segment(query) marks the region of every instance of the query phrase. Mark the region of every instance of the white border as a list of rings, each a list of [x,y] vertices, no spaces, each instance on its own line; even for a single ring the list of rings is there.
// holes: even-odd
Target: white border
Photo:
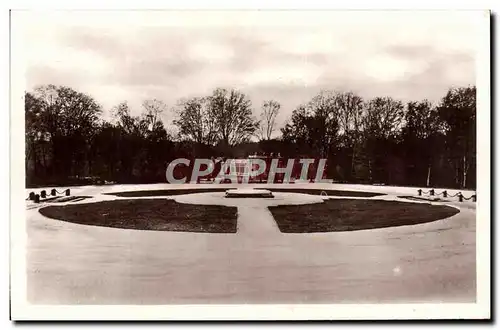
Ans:
[[[26,302],[25,245],[26,239],[24,217],[25,208],[24,201],[24,106],[22,98],[24,90],[24,78],[22,39],[17,28],[12,27],[12,58],[11,69],[12,75],[11,106],[11,178],[11,252],[12,314],[14,320],[134,320],[138,319],[171,320],[230,320],[253,319],[267,320],[366,319],[411,319],[428,318],[432,319],[465,318],[489,318],[490,237],[490,151],[490,123],[489,48],[489,13],[482,13],[482,38],[478,40],[477,76],[478,98],[478,164],[477,253],[478,291],[477,304],[392,304],[294,305],[199,305],[145,306],[53,306],[31,305]],[[192,7],[180,6],[186,8],[204,7],[199,5]],[[246,8],[256,8],[250,5]]]
[[[477,284],[477,303],[485,308],[491,304],[490,297],[491,288],[490,283],[491,266],[490,262],[491,258],[491,244],[490,240],[491,226],[491,191],[490,187],[491,183],[491,169],[490,165],[491,161],[490,146],[491,134],[490,130],[491,118],[491,106],[490,97],[491,93],[490,80],[491,73],[490,68],[490,25],[488,20],[488,24],[482,25],[480,30],[477,47],[478,51],[476,59],[477,114],[477,191],[478,199],[476,212],[476,262]]]

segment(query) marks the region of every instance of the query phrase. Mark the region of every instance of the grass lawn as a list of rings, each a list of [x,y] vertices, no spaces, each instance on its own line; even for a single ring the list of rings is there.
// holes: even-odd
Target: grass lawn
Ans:
[[[109,195],[113,195],[121,197],[138,197],[161,196],[171,196],[185,194],[216,192],[223,192],[229,189],[235,189],[235,187],[226,187],[220,186],[220,188],[210,188],[188,189],[172,189],[133,191],[118,192],[112,193],[106,193]],[[357,191],[332,190],[312,189],[281,188],[268,188],[264,188],[273,192],[283,192],[298,193],[314,195],[320,195],[322,191],[326,192],[328,196],[362,197],[371,197],[385,195],[382,193],[377,193]]]
[[[456,214],[460,211],[449,206],[374,200],[339,200],[331,199],[319,204],[275,206],[269,208],[281,232],[292,233],[328,232],[339,231],[349,231],[418,224],[439,220]]]
[[[237,208],[233,207],[210,205],[194,205],[178,203],[172,200],[156,199],[140,199],[136,200],[126,200],[106,201],[94,203],[43,207],[39,211],[43,216],[69,222],[88,225],[143,230],[174,231],[220,233],[236,233],[237,227]]]

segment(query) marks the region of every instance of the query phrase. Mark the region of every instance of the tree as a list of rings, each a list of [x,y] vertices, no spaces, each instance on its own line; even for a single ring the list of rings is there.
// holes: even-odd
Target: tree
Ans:
[[[392,173],[400,170],[395,168],[391,162],[397,162],[393,159],[386,156],[396,152],[398,140],[403,125],[404,111],[404,107],[401,101],[388,97],[376,97],[365,104],[365,109],[363,119],[363,129],[364,149],[367,155],[369,171],[371,174],[371,180],[378,182],[390,182]]]
[[[131,115],[131,110],[126,101],[115,106],[112,111],[117,123],[117,128],[119,129],[118,146],[119,165],[117,175],[120,181],[126,181],[128,182],[136,180],[134,178],[140,175],[144,168],[147,165],[145,160],[147,156],[146,146],[146,142],[149,132],[149,120],[144,116],[140,117]]]
[[[208,99],[208,117],[214,121],[214,126],[217,139],[221,142],[223,146],[228,147],[244,142],[249,141],[254,134],[258,127],[258,123],[252,115],[251,102],[244,94],[234,89],[229,91],[225,89],[217,88]]]
[[[122,143],[123,135],[123,131],[122,127],[106,122],[104,122],[98,129],[92,142],[91,148],[93,152],[92,157],[94,161],[93,174],[110,181],[115,181],[118,177],[120,173],[121,163],[121,157],[122,157],[120,148]]]
[[[361,135],[363,110],[363,99],[359,96],[352,92],[338,92],[334,94],[334,99],[339,125],[339,145],[337,159],[337,166],[339,174],[339,179],[344,180],[350,179],[350,175],[354,174],[359,178],[366,176],[366,173],[361,173],[359,167],[363,160],[360,152],[362,145]],[[355,171],[355,164],[359,168]]]
[[[37,99],[37,105],[39,108],[38,120],[44,131],[44,140],[50,144],[51,148],[51,171],[53,176],[63,176],[73,174],[83,174],[89,170],[85,165],[92,166],[89,162],[90,142],[98,124],[101,111],[100,105],[90,96],[76,91],[68,87],[51,85],[37,87],[32,96]]]
[[[25,93],[25,142],[26,172],[29,177],[31,168],[32,167],[34,176],[39,175],[40,163],[42,159],[42,163],[45,157],[39,153],[43,151],[42,147],[48,139],[46,128],[46,124],[43,119],[43,111],[46,106],[42,100],[36,97],[31,93]]]
[[[263,103],[262,110],[260,117],[258,132],[261,140],[270,140],[272,135],[275,130],[276,126],[276,118],[279,112],[281,105],[276,101],[272,100],[268,100]]]
[[[174,124],[179,128],[179,135],[184,139],[200,144],[214,145],[217,141],[216,119],[212,117],[213,112],[209,110],[210,103],[208,98],[194,97],[192,98],[180,101],[180,109],[177,111],[178,119],[174,120]]]
[[[162,121],[158,120],[147,136],[145,147],[146,151],[145,156],[145,165],[146,165],[141,173],[142,180],[146,180],[148,182],[157,182],[163,180],[167,164],[175,158],[173,154],[174,146],[171,138],[164,126]]]
[[[332,151],[337,149],[339,140],[339,122],[338,109],[336,106],[336,96],[335,92],[327,91],[322,91],[314,97],[306,106],[313,115],[313,118],[309,119],[310,131],[310,137],[313,142],[314,148],[319,151],[319,155],[323,158],[332,156]]]
[[[440,142],[443,137],[441,131],[441,122],[438,113],[429,101],[425,100],[420,102],[409,102],[407,105],[407,110],[405,114],[405,125],[402,131],[403,144],[406,152],[406,160],[412,175],[414,179],[413,183],[417,185],[423,185],[424,181],[426,186],[430,186],[432,169],[432,166],[437,157],[441,153]],[[433,145],[433,149],[428,147]]]
[[[158,119],[153,127],[148,127],[147,118],[135,117],[130,115],[130,110],[125,101],[113,108],[113,112],[116,119],[116,124],[104,122],[98,130],[92,147],[96,164],[94,173],[105,179],[122,182],[132,183],[137,182],[161,182],[164,178],[164,172],[168,162],[173,158],[173,143],[170,136],[165,129],[162,120]]]
[[[352,92],[340,92],[335,95],[335,106],[337,110],[340,134],[341,134],[344,146],[352,147],[358,138],[362,128],[363,104],[363,99]]]
[[[442,100],[438,108],[439,116],[444,121],[445,126],[447,149],[450,154],[450,160],[455,171],[455,183],[464,189],[467,185],[467,179],[471,164],[475,164],[476,152],[476,86],[463,88],[454,88],[450,89]]]
[[[113,116],[116,120],[117,124],[122,130],[125,134],[138,136],[145,137],[152,122],[151,117],[148,118],[147,115],[143,114],[142,117],[136,116],[132,116],[128,103],[125,101],[119,104],[112,109]]]
[[[315,96],[304,106],[300,106],[292,112],[291,121],[281,130],[284,140],[295,144],[300,148],[302,152],[307,151],[307,153],[320,157],[326,157],[330,156],[333,149],[337,146],[339,126],[337,109],[335,106],[335,97],[331,92],[325,91]]]
[[[45,85],[25,93],[26,161],[27,184],[51,185],[89,182],[87,176],[96,176],[124,183],[163,182],[165,166],[175,158],[182,157],[242,156],[261,151],[272,153],[278,151],[285,157],[314,157],[329,158],[329,177],[348,182],[375,182],[418,186],[475,188],[476,140],[476,87],[451,88],[436,107],[426,100],[409,102],[404,106],[400,101],[387,97],[377,97],[366,102],[359,96],[351,92],[322,91],[306,103],[297,107],[281,131],[281,137],[272,137],[280,107],[276,101],[265,101],[259,123],[252,115],[251,102],[244,94],[236,90],[216,89],[210,96],[185,99],[180,102],[174,123],[179,129],[180,140],[174,142],[160,118],[167,107],[163,102],[155,99],[144,101],[141,115],[134,116],[127,102],[122,102],[112,109],[114,121],[101,120],[101,106],[90,96],[65,86]],[[249,141],[257,132],[262,139],[258,143]]]
[[[282,129],[281,127],[282,140],[287,144],[295,147],[295,154],[303,154],[307,152],[307,151],[311,152],[310,129],[308,125],[308,119],[310,115],[307,112],[305,106],[300,106],[293,111],[291,117],[288,121]]]
[[[147,123],[149,129],[152,130],[155,126],[162,114],[167,108],[164,102],[160,100],[154,99],[150,99],[144,101],[142,105],[144,109],[143,116]]]
[[[365,133],[376,138],[385,138],[396,137],[399,133],[403,123],[404,107],[401,101],[392,99],[391,97],[376,97],[368,102],[365,107],[366,111],[363,120],[363,125]]]

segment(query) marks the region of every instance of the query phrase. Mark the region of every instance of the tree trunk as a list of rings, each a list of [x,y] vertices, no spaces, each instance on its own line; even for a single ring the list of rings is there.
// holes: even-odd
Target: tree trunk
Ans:
[[[44,144],[41,149],[41,154],[42,164],[41,162],[42,168],[42,173],[45,177],[47,174],[47,170],[48,164],[47,158],[46,145]]]
[[[466,160],[466,156],[464,154],[463,161],[463,175],[462,188],[466,188],[467,176],[468,168]]]
[[[372,168],[371,160],[369,160],[368,163],[369,178],[369,182],[372,183],[373,183]]]
[[[89,158],[87,161],[88,166],[87,170],[88,172],[88,176],[92,176],[94,175],[92,171],[92,160]]]
[[[428,165],[427,179],[426,184],[428,188],[430,185],[431,169],[431,164]]]
[[[36,146],[37,148],[36,142],[33,142],[31,149],[32,156],[33,162],[33,174],[36,178],[37,177],[39,173],[38,172],[38,167],[37,165],[38,161],[37,156],[37,151]],[[26,173],[28,173],[27,171]]]

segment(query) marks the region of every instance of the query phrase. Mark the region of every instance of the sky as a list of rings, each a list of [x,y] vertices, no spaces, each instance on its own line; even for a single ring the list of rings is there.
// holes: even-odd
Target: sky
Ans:
[[[102,105],[105,118],[109,116],[112,107],[127,100],[134,115],[141,113],[142,100],[154,98],[164,101],[172,110],[182,98],[208,95],[216,87],[235,88],[246,94],[252,102],[254,113],[258,117],[263,101],[271,99],[278,101],[282,107],[277,121],[281,127],[297,106],[307,102],[322,90],[352,91],[367,99],[378,96],[389,96],[405,101],[426,99],[437,103],[450,87],[475,84],[475,73],[478,32],[478,15],[469,12],[337,11],[267,11],[263,12],[209,11],[75,11],[71,12],[22,12],[13,14],[13,30],[21,41],[15,43],[20,47],[24,63],[26,88],[29,92],[36,86],[46,84],[65,85],[92,96]],[[162,119],[168,123],[175,115],[168,110]]]

